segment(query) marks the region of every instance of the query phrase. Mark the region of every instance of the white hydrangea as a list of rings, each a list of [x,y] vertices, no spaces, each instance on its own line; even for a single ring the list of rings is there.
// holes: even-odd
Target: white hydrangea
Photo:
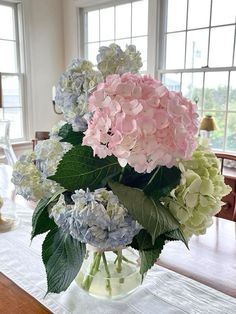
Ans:
[[[37,144],[35,148],[35,152],[31,153],[21,156],[14,166],[13,172],[12,181],[15,184],[17,193],[28,199],[38,200],[42,198],[49,197],[53,194],[60,189],[60,185],[53,181],[47,178],[55,174],[58,165],[64,154],[68,151],[74,146],[68,143],[59,142],[57,139],[53,138],[48,140],[42,141]]]
[[[70,150],[73,147],[72,144],[64,142],[60,142],[56,139],[54,138],[50,138],[50,139],[43,141],[40,142],[36,145],[35,150],[35,157],[37,168],[41,171],[45,178],[54,175],[56,171],[59,162],[62,158],[64,154]]]

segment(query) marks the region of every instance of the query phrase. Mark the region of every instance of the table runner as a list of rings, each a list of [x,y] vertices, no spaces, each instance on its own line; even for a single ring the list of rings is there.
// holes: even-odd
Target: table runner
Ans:
[[[72,313],[95,314],[117,314],[121,313],[128,314],[180,314],[185,313],[196,314],[200,313],[219,314],[236,314],[236,299],[233,298],[190,279],[161,267],[155,265],[148,273],[141,287],[133,294],[124,299],[117,301],[105,301],[96,299],[91,297],[84,292],[73,282],[67,291],[60,294],[51,294],[45,297],[46,289],[46,277],[44,267],[40,257],[41,251],[41,245],[45,235],[38,236],[30,243],[31,220],[32,210],[16,205],[17,212],[20,219],[20,226],[15,230],[4,234],[0,234],[0,271],[43,304],[54,313],[63,314]],[[4,206],[13,206],[9,200]]]

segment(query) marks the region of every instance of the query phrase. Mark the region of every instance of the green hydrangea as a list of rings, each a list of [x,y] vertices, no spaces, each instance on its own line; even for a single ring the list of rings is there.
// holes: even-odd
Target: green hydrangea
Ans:
[[[178,164],[181,171],[181,180],[179,185],[172,191],[168,197],[163,198],[163,202],[169,209],[176,219],[180,222],[183,232],[187,238],[191,237],[193,234],[197,235],[204,234],[213,221],[212,216],[219,212],[223,203],[221,201],[222,197],[228,194],[232,189],[224,183],[224,177],[220,174],[219,167],[219,162],[214,153],[210,151],[208,147],[202,146],[200,145],[193,154],[192,159],[187,161],[183,161]]]
[[[97,56],[97,62],[98,62],[97,66],[104,78],[105,77],[111,74],[122,74],[128,72],[137,73],[142,66],[141,54],[136,49],[135,45],[128,45],[124,51],[116,44],[112,44],[108,47],[100,47],[99,52]]]

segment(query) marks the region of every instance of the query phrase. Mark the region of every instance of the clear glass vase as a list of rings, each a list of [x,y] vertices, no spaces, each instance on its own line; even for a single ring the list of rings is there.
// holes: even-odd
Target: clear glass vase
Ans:
[[[135,291],[137,287],[139,287],[142,281],[142,277],[139,272],[140,266],[138,262],[139,256],[134,250],[128,248],[111,251],[99,251],[91,248],[87,249],[86,256],[79,273],[75,280],[80,287],[91,295],[103,299],[120,299]]]

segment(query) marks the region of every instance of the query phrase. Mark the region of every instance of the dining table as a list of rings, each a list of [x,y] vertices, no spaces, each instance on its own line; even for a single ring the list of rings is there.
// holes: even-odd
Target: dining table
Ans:
[[[58,294],[46,294],[47,288],[46,275],[43,263],[41,259],[41,247],[45,234],[36,237],[31,242],[31,219],[35,204],[25,202],[19,197],[12,199],[11,194],[5,194],[3,209],[4,213],[16,211],[18,222],[14,230],[0,234],[0,314],[41,314],[45,313],[66,314],[70,313],[81,314],[184,314],[236,314],[236,222],[215,217],[212,225],[205,235],[191,237],[188,250],[183,243],[176,241],[171,241],[166,244],[157,262],[148,272],[142,284],[136,291],[123,299],[115,300],[106,300],[94,298],[79,288],[74,280],[67,290]],[[1,166],[0,169],[0,194],[6,192],[1,186]]]

